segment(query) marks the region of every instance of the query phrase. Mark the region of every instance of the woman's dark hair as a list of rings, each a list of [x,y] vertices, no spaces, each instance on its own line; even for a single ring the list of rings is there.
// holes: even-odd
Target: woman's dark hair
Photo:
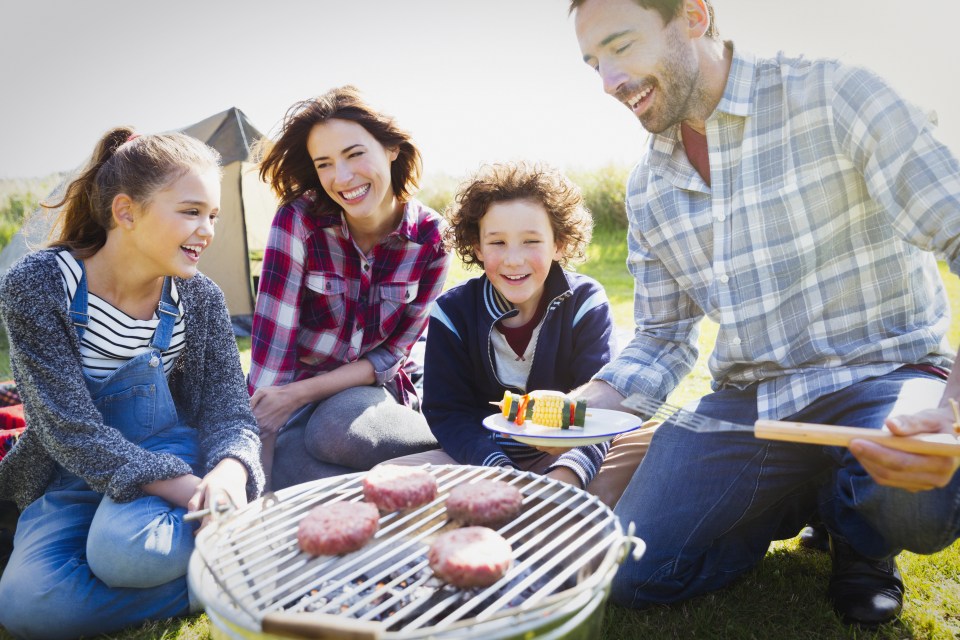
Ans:
[[[137,135],[131,127],[117,127],[105,133],[98,143],[91,158],[79,176],[69,183],[61,200],[53,203],[42,203],[43,208],[52,209],[62,207],[54,233],[52,245],[69,249],[80,259],[90,257],[105,244],[108,231],[113,228],[112,205],[117,194],[125,194],[141,207],[146,206],[157,192],[168,186],[193,169],[200,171],[211,169],[220,172],[220,156],[217,151],[195,138],[179,133]]]
[[[391,183],[394,196],[401,202],[406,202],[418,186],[422,168],[421,154],[407,132],[399,127],[393,118],[377,111],[365,102],[356,88],[350,85],[333,89],[318,97],[296,103],[288,109],[281,126],[281,132],[276,142],[261,144],[262,155],[260,177],[270,183],[282,204],[287,204],[307,193],[314,193],[316,200],[316,212],[320,214],[336,213],[340,208],[324,191],[307,148],[307,139],[314,126],[335,119],[358,123],[386,149],[398,149],[398,155],[391,165]]]
[[[592,236],[593,217],[585,207],[580,189],[559,171],[547,166],[522,162],[510,162],[483,166],[459,187],[453,204],[445,212],[451,226],[447,229],[447,242],[465,264],[482,264],[475,252],[480,243],[480,221],[494,203],[523,200],[539,203],[546,211],[561,257],[559,261],[563,267],[584,260],[586,248]]]

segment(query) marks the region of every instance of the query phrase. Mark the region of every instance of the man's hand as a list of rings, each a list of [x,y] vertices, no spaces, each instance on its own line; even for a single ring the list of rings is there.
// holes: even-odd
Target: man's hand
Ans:
[[[573,398],[586,400],[588,409],[592,408],[603,409],[608,409],[620,411],[630,411],[621,404],[625,398],[615,389],[607,383],[599,380],[593,380],[576,389],[569,394]]]
[[[897,487],[913,492],[933,489],[946,486],[960,467],[960,457],[914,454],[891,449],[875,442],[853,439],[849,447],[851,452],[879,485]],[[891,432],[899,436],[906,436],[923,433],[954,433],[955,417],[949,406],[921,411],[914,414],[888,418],[885,423]]]

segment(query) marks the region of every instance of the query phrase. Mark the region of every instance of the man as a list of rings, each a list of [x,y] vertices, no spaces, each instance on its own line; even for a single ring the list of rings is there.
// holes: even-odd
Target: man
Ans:
[[[932,251],[944,252],[954,273],[960,273],[960,165],[933,136],[928,119],[873,74],[832,61],[756,58],[718,37],[709,0],[572,0],[570,7],[584,60],[599,73],[605,90],[631,110],[653,136],[627,187],[629,267],[636,279],[636,335],[623,352],[578,393],[596,407],[619,408],[623,398],[637,391],[664,399],[696,363],[696,327],[705,313],[721,325],[710,365],[715,387],[695,408],[700,414],[744,424],[763,418],[889,429],[900,435],[954,428],[947,400],[960,397],[960,373],[947,374],[953,359],[944,338],[949,325],[948,305]],[[677,601],[722,587],[760,562],[771,540],[792,537],[811,517],[821,518],[830,534],[833,565],[829,594],[837,611],[847,623],[874,625],[894,618],[901,610],[903,585],[893,559],[901,549],[930,554],[951,544],[960,530],[960,458],[909,454],[859,439],[844,448],[763,441],[744,433],[697,434],[666,422],[658,430],[615,511],[648,544],[644,557],[624,563],[614,580],[614,601],[630,606]]]

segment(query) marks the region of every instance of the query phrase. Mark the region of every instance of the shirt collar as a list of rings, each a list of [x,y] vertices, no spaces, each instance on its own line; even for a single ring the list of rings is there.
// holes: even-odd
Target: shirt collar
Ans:
[[[750,115],[755,109],[754,99],[755,95],[754,89],[756,80],[756,59],[754,55],[748,52],[742,52],[734,46],[732,40],[724,43],[732,49],[732,61],[724,92],[716,110],[738,116],[744,117]]]
[[[415,200],[410,200],[404,204],[402,217],[398,226],[395,230],[385,236],[384,240],[391,237],[396,236],[404,240],[413,242],[416,238],[417,225],[419,218],[420,209]],[[333,226],[339,224],[341,233],[344,238],[351,238],[345,215],[342,210],[338,215],[332,216],[324,216],[322,224],[325,226]]]
[[[483,279],[483,287],[486,309],[494,321],[514,311],[517,307],[498,291],[484,274]],[[544,295],[547,299],[552,300],[571,291],[571,286],[566,273],[559,263],[554,260],[544,284]]]

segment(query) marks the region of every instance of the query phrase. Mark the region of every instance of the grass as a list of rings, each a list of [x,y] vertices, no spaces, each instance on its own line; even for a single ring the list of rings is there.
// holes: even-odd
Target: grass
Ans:
[[[830,572],[830,560],[825,554],[801,549],[796,538],[774,543],[758,568],[726,589],[679,604],[640,611],[607,605],[602,637],[611,640],[632,640],[636,638],[722,638],[751,640],[765,638],[791,639],[836,638],[889,640],[910,638],[936,640],[960,637],[960,541],[935,555],[925,556],[904,552],[898,559],[907,587],[903,613],[898,620],[871,632],[841,625],[824,596]],[[622,230],[600,230],[596,234],[587,262],[578,269],[604,283],[614,309],[614,320],[622,334],[632,326],[632,281],[624,266],[626,248]],[[110,636],[115,639],[150,638],[156,640],[208,638],[210,631],[208,619],[203,614],[179,620],[149,624]],[[695,368],[669,400],[680,405],[709,391],[709,374],[705,363],[716,337],[717,325],[705,319],[699,341],[700,357]],[[954,320],[950,334],[950,343],[955,349],[960,342],[960,282],[941,265],[941,271],[948,288]],[[480,272],[455,263],[447,281],[448,286]],[[0,331],[0,373],[8,371],[6,340]],[[238,340],[244,369],[249,367],[249,338]],[[0,638],[10,637],[0,631]]]

